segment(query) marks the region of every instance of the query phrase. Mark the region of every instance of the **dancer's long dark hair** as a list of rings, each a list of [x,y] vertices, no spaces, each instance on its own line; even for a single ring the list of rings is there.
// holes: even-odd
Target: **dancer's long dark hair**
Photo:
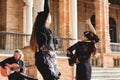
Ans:
[[[35,29],[36,25],[35,24],[37,23],[34,23],[32,32],[30,42],[30,46],[31,50],[35,52],[36,50],[37,52],[38,47],[36,35],[35,31],[37,31]]]
[[[96,53],[96,48],[95,44],[100,41],[99,40],[99,39],[97,35],[90,31],[85,31],[84,34],[85,37],[87,37],[87,39],[91,41],[91,43],[92,41],[94,45],[93,50],[95,56]]]

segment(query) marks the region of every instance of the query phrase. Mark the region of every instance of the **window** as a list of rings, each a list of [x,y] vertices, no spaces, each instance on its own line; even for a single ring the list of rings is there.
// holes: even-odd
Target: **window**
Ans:
[[[95,17],[95,16],[94,14],[91,18],[91,22],[94,27],[95,28],[96,28]]]
[[[116,24],[114,19],[110,17],[109,20],[109,28],[110,34],[111,42],[116,42]]]

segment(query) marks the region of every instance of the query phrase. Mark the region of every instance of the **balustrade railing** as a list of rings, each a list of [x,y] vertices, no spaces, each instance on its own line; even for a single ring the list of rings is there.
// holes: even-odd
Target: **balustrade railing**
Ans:
[[[6,32],[0,31],[0,53],[5,53],[3,52],[8,53],[9,53],[9,52],[14,50],[15,49],[20,48],[18,49],[23,48],[26,46],[29,46],[29,41],[31,36],[30,34],[16,33],[10,32]],[[73,42],[77,41],[71,38],[62,38],[56,37],[56,40],[57,38],[59,44],[58,47],[58,54],[62,54],[60,53],[64,54],[66,53],[66,49],[70,46],[71,40],[72,42],[75,41]],[[118,54],[120,51],[120,43],[110,43],[110,45],[112,52],[113,53],[117,52]],[[100,66],[100,61],[99,57],[95,59],[93,59],[91,60],[91,64],[94,66]],[[120,67],[120,58],[115,58],[113,57],[114,66],[116,67]]]
[[[97,58],[92,58],[91,61],[91,65],[95,67],[100,67],[101,65],[100,66],[100,61],[99,57]]]
[[[6,32],[0,31],[0,50],[11,50],[19,48],[23,48],[24,46],[28,46],[29,44],[30,35],[28,34],[16,33],[10,32]]]
[[[0,31],[0,49],[1,51],[5,50],[9,50],[7,51],[16,49],[20,48],[18,49],[23,48],[26,46],[29,46],[29,42],[31,35],[30,34],[16,33],[10,32],[6,32]],[[56,38],[58,41],[58,52],[61,53],[65,53],[67,48],[69,47],[70,41],[74,40],[75,39],[68,38],[64,38],[56,37]]]
[[[10,32],[6,32],[0,31],[0,49],[7,49],[8,51],[8,49],[23,48],[24,46],[28,46],[29,44],[30,37],[31,35],[30,34],[16,33]],[[59,49],[62,49],[63,53],[66,49],[67,48],[68,48],[70,44],[70,41],[74,41],[72,40],[76,41],[74,39],[70,38],[58,38],[60,37],[57,38],[59,42]],[[112,52],[120,52],[120,43],[110,43],[110,45]]]
[[[118,52],[120,52],[120,43],[110,43],[111,49],[113,53]]]
[[[120,58],[113,58],[114,63],[114,67],[120,67]]]

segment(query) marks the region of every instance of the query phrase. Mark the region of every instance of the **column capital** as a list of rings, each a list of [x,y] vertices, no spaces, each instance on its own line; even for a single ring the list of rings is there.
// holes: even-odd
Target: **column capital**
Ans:
[[[27,4],[25,5],[33,7],[33,0],[22,0]]]

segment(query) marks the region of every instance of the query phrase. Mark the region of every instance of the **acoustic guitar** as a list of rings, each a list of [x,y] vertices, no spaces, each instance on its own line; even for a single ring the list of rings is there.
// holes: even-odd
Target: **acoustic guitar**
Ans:
[[[9,65],[12,67],[6,66],[4,67],[6,68],[4,68],[0,66],[0,72],[3,77],[7,77],[11,74],[15,72],[19,72],[20,70],[20,68],[18,64],[14,63]],[[24,67],[30,67],[34,65],[28,65]]]

